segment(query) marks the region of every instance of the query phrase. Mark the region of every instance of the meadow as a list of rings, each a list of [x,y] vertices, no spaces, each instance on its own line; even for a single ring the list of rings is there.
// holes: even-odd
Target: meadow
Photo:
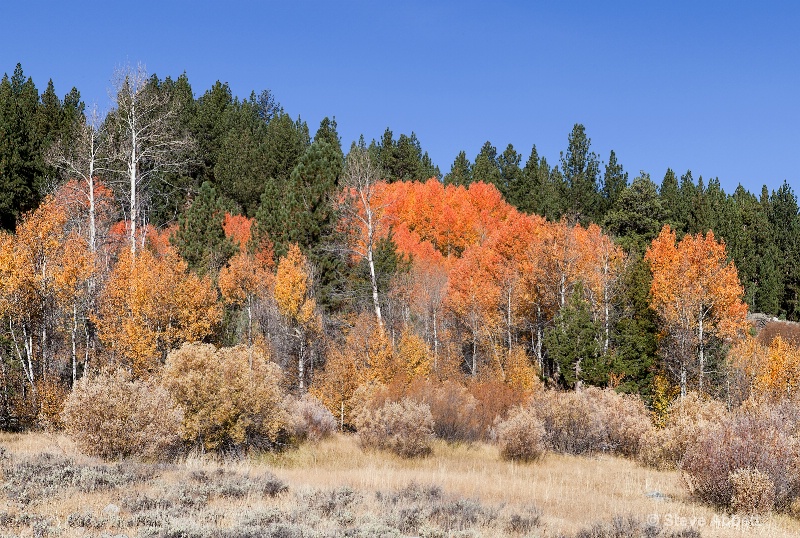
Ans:
[[[0,434],[2,481],[0,496],[0,528],[3,536],[139,536],[143,537],[358,536],[531,536],[552,538],[661,537],[800,536],[800,522],[787,515],[739,516],[717,511],[690,498],[678,472],[646,468],[632,460],[611,455],[579,456],[548,453],[532,464],[501,460],[496,446],[483,443],[450,444],[437,440],[429,457],[405,459],[384,451],[362,450],[355,436],[340,434],[288,450],[236,458],[191,454],[166,465],[128,461],[106,462],[80,454],[70,439],[58,433]]]

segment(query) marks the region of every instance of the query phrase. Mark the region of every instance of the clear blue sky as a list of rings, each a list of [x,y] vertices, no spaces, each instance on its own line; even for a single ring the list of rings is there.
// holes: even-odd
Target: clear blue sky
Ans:
[[[554,165],[574,123],[584,123],[595,150],[605,162],[612,148],[632,179],[643,169],[659,184],[668,166],[680,174],[691,168],[695,177],[718,177],[728,193],[740,183],[757,194],[764,183],[773,190],[785,180],[800,191],[800,38],[800,9],[791,2],[684,1],[576,2],[364,1],[229,2],[149,0],[133,2],[4,2],[0,27],[0,72],[11,73],[18,61],[42,91],[51,77],[60,96],[76,85],[88,105],[96,102],[102,111],[109,107],[108,89],[115,66],[141,62],[160,77],[186,72],[197,96],[218,80],[227,81],[237,96],[269,88],[290,115],[307,120],[313,134],[323,116],[336,116],[345,148],[363,132],[367,140],[380,137],[387,126],[397,135],[414,131],[441,171],[448,172],[457,152],[463,149],[472,161],[486,139],[501,151],[511,142],[526,160],[532,144]]]

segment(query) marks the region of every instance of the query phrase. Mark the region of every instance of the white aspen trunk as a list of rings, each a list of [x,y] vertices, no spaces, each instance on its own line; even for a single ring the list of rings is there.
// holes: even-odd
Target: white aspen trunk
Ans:
[[[472,346],[472,355],[471,374],[473,377],[476,376],[477,370],[477,339],[475,331],[473,329]]]
[[[507,328],[508,350],[510,351],[512,347],[512,325],[513,321],[512,316],[512,302],[511,291],[509,290],[507,297]]]
[[[83,372],[83,381],[85,385],[88,381],[88,375],[89,371],[88,369],[89,359],[90,337],[88,326],[84,321],[85,341],[84,369]]]
[[[377,280],[373,256],[372,239],[370,239],[367,251],[367,258],[370,272],[374,310],[379,327],[383,330],[383,322],[379,300]]]
[[[436,368],[437,361],[438,355],[438,348],[439,346],[437,328],[437,312],[434,308],[432,317],[433,331],[434,353],[434,368]]]
[[[90,146],[91,156],[89,162],[89,174],[88,178],[89,200],[89,242],[90,252],[95,255],[96,251],[96,228],[95,205],[94,182],[95,152],[95,131],[92,127],[90,136],[91,148]]]
[[[699,373],[698,386],[700,394],[704,393],[703,392],[704,378],[704,364],[705,360],[704,353],[704,344],[703,339],[704,335],[703,318],[702,312],[699,318],[698,332],[699,340]]]
[[[305,348],[303,340],[301,336],[300,341],[300,350],[298,360],[298,386],[301,393],[304,389],[304,348]]]
[[[74,386],[76,382],[77,376],[77,348],[76,344],[77,336],[77,330],[78,326],[77,321],[77,306],[75,302],[73,302],[73,323],[71,333],[72,355],[72,385]]]
[[[11,319],[9,319],[9,327],[17,356],[21,364],[26,377],[30,384],[32,389],[35,390],[33,372],[30,361],[26,364],[26,357],[24,357],[20,348],[19,343],[14,330]],[[23,328],[23,337],[24,341],[23,344],[28,358],[31,355],[27,353],[28,350],[27,345],[27,338],[25,334],[24,325]]]
[[[681,400],[685,399],[687,392],[687,375],[685,363],[684,361],[681,362],[680,381],[680,388]]]
[[[247,301],[248,327],[248,358],[250,371],[252,371],[253,365],[253,351],[252,328],[252,295],[248,295]]]
[[[135,98],[131,105],[131,109],[129,113],[129,121],[131,140],[131,147],[128,166],[129,179],[130,183],[130,209],[131,213],[130,217],[131,223],[130,230],[131,252],[132,258],[135,258],[136,250],[136,225],[138,217],[137,182],[137,137],[135,119]]]

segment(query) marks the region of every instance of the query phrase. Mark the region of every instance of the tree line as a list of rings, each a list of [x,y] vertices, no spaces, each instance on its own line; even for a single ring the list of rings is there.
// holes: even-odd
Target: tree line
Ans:
[[[95,368],[119,366],[143,378],[158,370],[169,352],[189,340],[228,346],[244,343],[279,363],[292,390],[312,392],[342,419],[361,385],[407,383],[419,376],[470,383],[496,383],[524,393],[540,377],[559,387],[612,386],[653,399],[660,376],[678,386],[723,394],[731,374],[726,351],[743,332],[746,308],[797,320],[797,282],[800,277],[797,198],[787,184],[757,197],[740,187],[730,196],[718,182],[667,171],[659,186],[644,171],[631,181],[612,151],[604,164],[593,151],[584,127],[577,124],[553,167],[533,147],[526,163],[510,143],[501,154],[487,141],[472,162],[462,150],[443,176],[414,133],[353,142],[345,154],[334,119],[325,118],[312,137],[307,123],[286,113],[269,90],[238,99],[220,82],[196,98],[186,76],[160,79],[132,66],[114,76],[114,105],[104,116],[87,109],[75,88],[61,100],[50,83],[41,95],[19,66],[0,83],[0,222],[5,230],[0,249],[4,422],[8,429],[32,424],[37,414]]]

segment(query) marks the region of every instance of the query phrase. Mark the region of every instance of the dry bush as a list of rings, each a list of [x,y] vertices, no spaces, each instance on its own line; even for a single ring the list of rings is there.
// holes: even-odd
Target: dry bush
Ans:
[[[731,501],[731,508],[734,512],[750,514],[766,514],[771,511],[775,503],[775,486],[770,477],[756,469],[738,469],[728,474],[733,490]]]
[[[784,321],[770,321],[765,326],[758,334],[757,339],[759,342],[768,347],[776,337],[780,337],[785,342],[795,347],[800,347],[800,323]]]
[[[500,423],[497,427],[497,434],[501,457],[509,460],[532,461],[539,459],[544,453],[546,449],[545,441],[546,433],[543,423],[534,414],[530,407],[519,407],[511,413],[508,419]]]
[[[728,414],[722,402],[710,399],[705,399],[695,392],[690,392],[682,399],[677,399],[670,405],[667,415],[665,427],[660,429],[651,430],[642,437],[639,455],[640,461],[646,465],[663,470],[676,469],[687,449],[703,432],[724,421]]]
[[[38,423],[45,431],[55,431],[63,429],[63,424],[61,419],[61,415],[66,400],[69,395],[69,389],[57,379],[49,378],[44,380],[40,379],[36,384],[39,405],[38,416]]]
[[[316,398],[310,394],[305,394],[300,398],[288,397],[284,403],[288,416],[288,428],[293,438],[300,440],[318,441],[328,437],[336,430],[338,425],[332,413]]]
[[[367,385],[359,389],[353,403],[353,407],[356,411],[369,407],[372,411],[390,402],[398,402],[405,398],[429,406],[434,422],[434,432],[437,437],[451,442],[472,441],[481,438],[481,426],[476,416],[477,401],[463,385],[453,381],[436,381],[418,377],[407,383],[401,380],[396,380],[387,385]]]
[[[638,396],[620,394],[610,389],[602,389],[591,387],[583,390],[571,392],[543,391],[537,394],[531,401],[532,412],[544,423],[547,444],[553,451],[574,454],[580,454],[590,452],[611,452],[631,456],[639,453],[639,439],[651,429],[649,414]]]
[[[481,438],[487,440],[493,437],[493,428],[496,423],[507,418],[512,409],[524,403],[530,396],[530,392],[518,390],[498,380],[486,380],[471,383],[467,385],[468,390],[476,399],[475,417]]]
[[[183,415],[171,397],[163,388],[144,381],[131,379],[125,372],[118,371],[99,375],[93,379],[78,384],[66,400],[61,418],[67,433],[84,453],[110,459],[135,456],[150,460],[166,460],[175,456],[181,445],[181,423]]]
[[[796,471],[798,456],[798,443],[793,431],[792,417],[787,417],[781,408],[767,407],[752,407],[743,409],[727,420],[703,431],[695,442],[690,444],[681,463],[682,474],[690,493],[702,500],[715,505],[728,508],[736,496],[738,503],[745,503],[741,508],[766,509],[762,505],[768,497],[774,497],[773,506],[778,509],[786,509],[800,492],[800,478]],[[762,478],[756,483],[754,471],[771,481],[774,494],[769,493],[770,486]],[[741,469],[750,470],[751,476],[735,473]],[[734,479],[740,483],[740,492],[736,488]]]
[[[204,450],[239,450],[248,448],[269,449],[280,446],[285,440],[288,420],[283,405],[280,368],[255,349],[243,346],[217,349],[211,344],[186,344],[169,354],[162,375],[162,383],[184,410],[183,435],[187,441]]]
[[[389,450],[405,458],[429,455],[432,449],[431,444],[434,437],[433,428],[433,418],[428,405],[419,403],[409,399],[404,398],[398,402],[386,402],[383,406],[373,409],[367,407],[361,410],[356,418],[356,425],[360,441],[363,447]]]

